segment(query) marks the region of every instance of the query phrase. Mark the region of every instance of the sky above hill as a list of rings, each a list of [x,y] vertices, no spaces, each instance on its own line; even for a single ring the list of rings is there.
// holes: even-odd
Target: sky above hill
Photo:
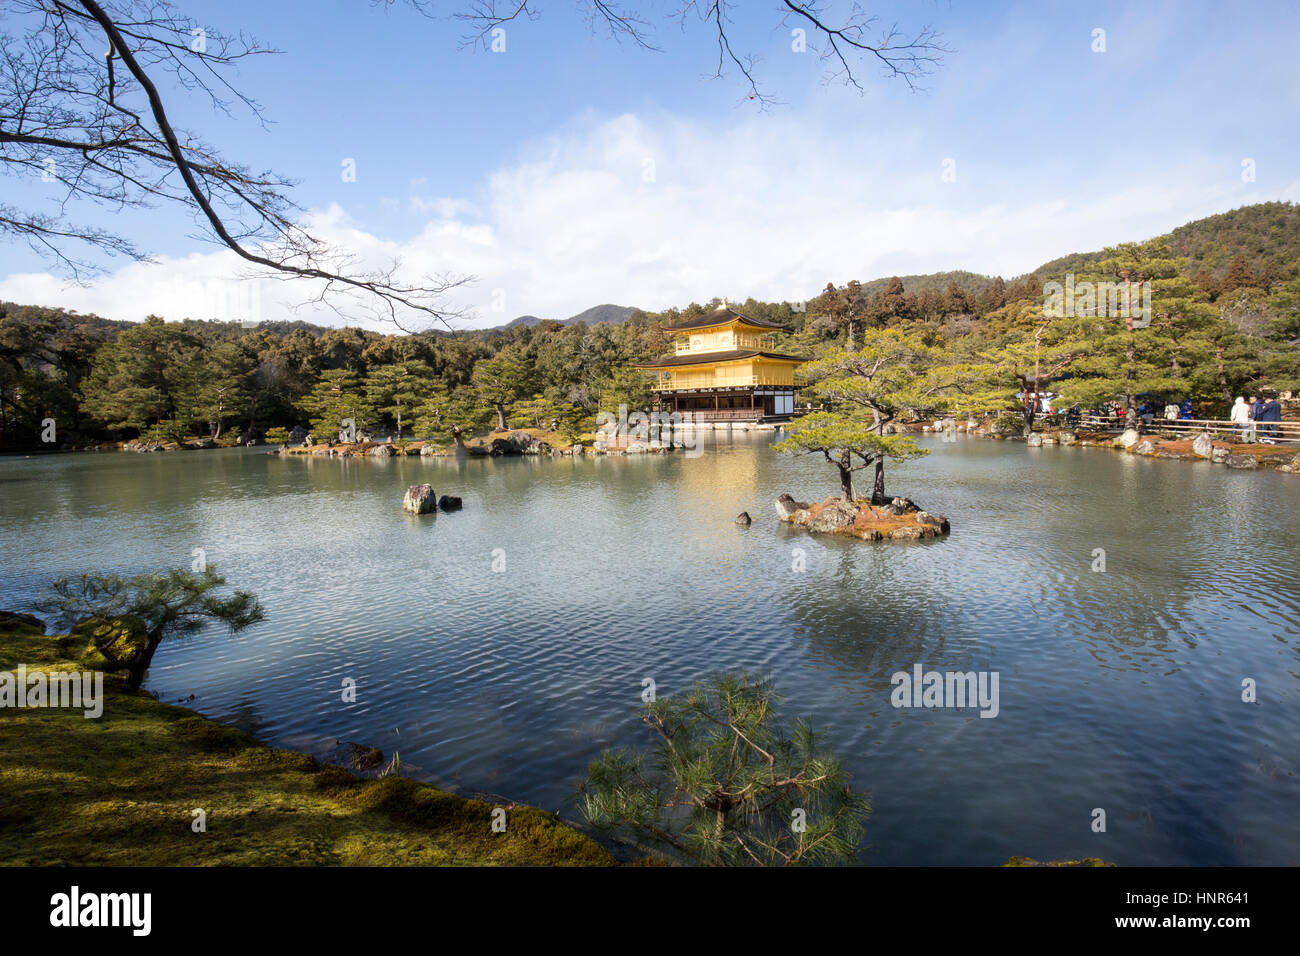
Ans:
[[[179,8],[230,31],[246,31],[283,53],[245,63],[238,84],[262,102],[271,125],[215,115],[193,98],[174,94],[173,118],[254,169],[270,168],[299,182],[293,193],[315,230],[367,259],[398,255],[408,271],[474,276],[450,301],[472,313],[462,326],[494,326],[526,313],[561,319],[602,301],[660,309],[719,296],[798,301],[832,282],[963,268],[1012,277],[1057,256],[1163,233],[1189,220],[1262,200],[1300,200],[1300,77],[1292,51],[1300,10],[1290,3],[979,3],[963,0],[865,5],[906,32],[931,25],[953,51],[919,93],[864,62],[857,67],[864,92],[825,82],[825,64],[794,46],[775,2],[747,0],[734,15],[732,45],[757,55],[756,76],[778,104],[760,111],[735,68],[713,79],[718,47],[709,26],[688,15],[683,26],[663,18],[680,3],[633,3],[655,28],[658,53],[592,33],[570,0],[541,3],[541,18],[509,23],[502,53],[460,48],[469,27],[445,15],[469,3],[441,2],[436,19],[350,0],[176,0]],[[106,275],[75,286],[24,246],[5,239],[0,247],[0,299],[123,318],[300,318],[336,325],[346,320],[306,305],[292,282],[247,282],[232,254],[194,237],[198,226],[185,210],[112,211],[72,207],[72,218],[113,227],[157,255],[152,265],[108,261]],[[0,179],[0,202],[42,209],[41,184]],[[826,3],[830,21],[844,17],[849,4]],[[356,181],[341,175],[351,159]]]

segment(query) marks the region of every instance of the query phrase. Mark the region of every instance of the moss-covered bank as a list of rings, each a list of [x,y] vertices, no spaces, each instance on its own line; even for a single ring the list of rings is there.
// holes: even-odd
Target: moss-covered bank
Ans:
[[[604,848],[542,810],[520,806],[507,807],[506,832],[492,832],[492,806],[403,778],[363,779],[302,754],[267,747],[241,731],[127,688],[115,675],[105,675],[103,717],[87,720],[80,709],[0,709],[0,863],[47,865],[609,865],[615,861]],[[68,636],[42,634],[39,628],[6,621],[0,625],[0,671],[15,672],[19,664],[41,671],[96,669],[104,661],[84,656],[84,641]],[[194,809],[206,812],[206,833],[193,832]]]

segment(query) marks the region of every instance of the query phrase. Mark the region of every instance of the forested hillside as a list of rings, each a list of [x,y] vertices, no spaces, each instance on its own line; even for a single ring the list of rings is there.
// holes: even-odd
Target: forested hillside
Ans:
[[[299,425],[330,435],[344,417],[373,432],[442,439],[503,424],[588,426],[599,409],[646,406],[651,383],[631,365],[672,349],[664,328],[715,308],[715,300],[653,314],[632,310],[625,321],[519,324],[491,330],[409,335],[317,326],[303,322],[230,323],[150,317],[139,323],[14,304],[0,304],[0,441],[7,448],[40,448],[47,421],[55,422],[59,446],[144,435],[161,440],[257,438]],[[841,347],[857,348],[867,333],[894,328],[940,351],[951,362],[984,369],[983,401],[995,408],[1005,405],[1037,367],[1041,385],[1084,403],[1146,394],[1196,401],[1205,413],[1222,414],[1234,393],[1300,389],[1300,207],[1268,202],[1181,226],[1168,236],[1059,259],[1013,281],[965,272],[833,283],[804,303],[731,302],[742,313],[785,324],[793,330],[773,345],[783,351],[816,358]],[[1136,327],[1106,312],[1104,295],[1061,316],[1045,316],[1045,285],[1070,274],[1072,284],[1119,283],[1150,290],[1149,325]],[[600,305],[592,314],[618,320],[622,307]]]

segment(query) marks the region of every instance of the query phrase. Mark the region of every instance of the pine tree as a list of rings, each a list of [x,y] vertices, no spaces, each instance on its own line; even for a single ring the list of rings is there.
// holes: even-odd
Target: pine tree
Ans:
[[[241,590],[225,598],[213,593],[226,582],[210,564],[201,571],[181,570],[132,576],[86,574],[58,579],[52,586],[50,597],[41,606],[74,626],[73,634],[84,634],[114,669],[127,670],[129,687],[138,688],[144,679],[158,645],[168,637],[194,632],[211,621],[224,622],[234,633],[262,620],[265,615],[255,595]]]
[[[910,319],[916,306],[915,299],[907,296],[903,283],[899,277],[895,276],[888,280],[886,286],[872,301],[869,313],[876,327],[890,327]]]
[[[825,748],[818,734],[801,721],[790,728],[778,715],[779,698],[770,681],[744,673],[716,676],[677,697],[662,697],[649,704],[643,720],[658,741],[651,756],[629,748],[606,751],[590,767],[580,791],[580,809],[589,824],[602,831],[645,841],[700,865],[788,865],[844,863],[853,861],[871,808],[868,800],[853,792],[840,762]]]
[[[439,442],[455,441],[458,445],[463,444],[465,434],[488,427],[492,416],[491,410],[481,402],[473,389],[464,386],[452,390],[440,382],[434,382],[431,387],[429,395],[420,406],[415,425],[417,433],[422,437]]]
[[[835,411],[828,417],[807,416],[791,424],[790,437],[776,449],[793,453],[819,452],[840,469],[842,495],[851,496],[852,459],[875,466],[871,504],[885,503],[885,460],[904,460],[924,454],[911,439],[885,435],[885,427],[905,411],[926,412],[947,408],[961,392],[979,383],[986,370],[973,365],[948,361],[918,336],[895,330],[872,329],[865,333],[860,350],[841,349],[803,367],[802,372],[813,384],[810,394],[829,403]]]
[[[394,422],[398,441],[402,441],[404,430],[404,419],[408,422],[418,405],[429,398],[433,373],[427,364],[421,361],[407,361],[389,365],[381,365],[371,370],[365,381],[365,394],[377,413]]]
[[[775,451],[791,455],[818,454],[838,470],[841,500],[852,503],[855,499],[853,473],[874,466],[878,469],[872,496],[872,504],[884,504],[884,461],[889,460],[900,462],[925,456],[929,452],[921,448],[914,439],[905,436],[880,434],[879,427],[862,414],[852,415],[818,412],[799,417],[788,426],[786,438],[772,447]]]
[[[311,391],[300,400],[299,407],[309,420],[311,429],[317,437],[324,436],[331,437],[345,427],[344,422],[351,421],[357,432],[371,427],[375,417],[375,411],[366,398],[358,376],[347,369],[332,369],[323,372]]]
[[[1078,319],[1045,314],[1041,303],[1022,303],[1016,310],[1015,330],[997,347],[983,351],[980,356],[989,371],[987,383],[998,400],[994,407],[1005,407],[1003,403],[1014,403],[1020,410],[1025,438],[1031,434],[1040,408],[1040,399],[1060,379],[1071,374],[1072,367],[1089,353],[1090,346],[1086,325]]]
[[[1225,276],[1220,285],[1221,290],[1225,293],[1255,287],[1258,281],[1248,261],[1243,256],[1237,255],[1231,262]]]
[[[84,387],[83,412],[111,429],[129,428],[141,431],[168,421],[178,429],[189,413],[197,368],[201,357],[202,343],[191,334],[155,315],[149,315],[145,321],[122,331],[114,342],[105,346],[96,354],[89,378]]]
[[[472,384],[481,401],[495,411],[497,418],[497,429],[502,430],[507,429],[507,410],[522,394],[529,394],[531,381],[528,364],[521,350],[515,346],[506,346],[493,358],[480,360],[475,364],[472,376]]]
[[[205,350],[195,376],[196,383],[192,411],[199,422],[206,423],[210,437],[214,440],[219,440],[227,423],[240,417],[251,401],[250,385],[252,370],[251,363],[237,344],[224,342]]]

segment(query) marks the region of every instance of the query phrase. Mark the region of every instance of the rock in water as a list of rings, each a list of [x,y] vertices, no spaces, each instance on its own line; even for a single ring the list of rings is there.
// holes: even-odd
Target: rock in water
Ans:
[[[1029,447],[1040,447],[1043,443],[1043,438],[1040,434],[1032,433],[1026,438],[1026,442]]]
[[[434,490],[428,483],[409,487],[404,497],[402,506],[404,511],[411,514],[424,514],[436,511],[437,500]]]
[[[735,518],[735,523],[740,526],[749,526],[752,522],[751,516],[746,512],[742,512]]]
[[[1211,454],[1211,458],[1214,463],[1224,463],[1231,455],[1230,449],[1226,447],[1214,447]]]
[[[462,506],[462,499],[457,496],[443,495],[438,501],[438,505],[441,510],[446,511],[459,510]]]
[[[1120,444],[1125,448],[1130,448],[1138,442],[1139,438],[1137,430],[1133,428],[1129,428],[1122,433],[1118,440]]]
[[[775,501],[775,506],[778,517],[781,521],[793,521],[797,512],[801,510],[807,510],[809,504],[795,501],[789,493],[784,493]]]
[[[385,444],[380,444],[371,449],[368,454],[372,457],[390,457],[394,454],[392,446]]]
[[[941,516],[931,514],[925,511],[918,511],[915,516],[918,525],[926,525],[937,529],[940,533],[947,534],[950,530],[950,526],[948,520]]]
[[[1253,469],[1258,468],[1259,463],[1255,456],[1248,454],[1230,454],[1226,460],[1226,464],[1231,468],[1248,469]]]
[[[1214,447],[1212,437],[1207,433],[1202,433],[1193,440],[1192,449],[1195,455],[1203,459],[1212,459]]]
[[[806,525],[811,532],[833,532],[852,525],[860,512],[858,505],[839,499],[828,502]]]
[[[1144,439],[1138,443],[1134,449],[1134,453],[1141,455],[1152,455],[1155,451],[1154,443],[1148,439]]]

